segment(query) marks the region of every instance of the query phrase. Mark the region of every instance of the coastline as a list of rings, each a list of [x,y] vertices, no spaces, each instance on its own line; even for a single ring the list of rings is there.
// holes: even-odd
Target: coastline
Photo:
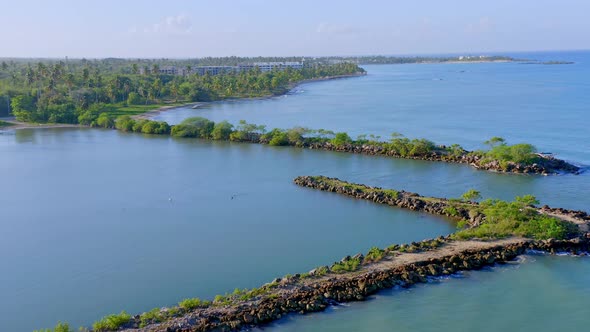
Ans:
[[[0,132],[5,131],[17,130],[22,129],[36,129],[57,128],[85,128],[85,126],[78,124],[63,124],[59,123],[53,124],[46,123],[48,124],[31,123],[23,122],[12,120],[3,120],[6,122],[12,124],[4,127],[0,127]]]
[[[209,105],[222,102],[237,102],[257,100],[265,100],[286,95],[299,85],[316,82],[347,78],[360,77],[367,75],[365,71],[364,73],[360,73],[345,75],[329,76],[320,78],[308,79],[289,84],[286,92],[279,94],[271,94],[266,96],[256,97],[231,98],[212,101],[194,102],[173,106],[166,106],[137,115],[131,117],[134,119],[150,119],[163,113],[174,109],[183,108],[197,105],[200,106]]]

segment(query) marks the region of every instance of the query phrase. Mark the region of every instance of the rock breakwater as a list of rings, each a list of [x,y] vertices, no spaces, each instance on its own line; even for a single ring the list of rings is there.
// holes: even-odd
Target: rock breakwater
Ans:
[[[337,275],[328,274],[322,277],[304,277],[297,275],[279,281],[270,293],[252,300],[225,306],[198,309],[168,321],[139,328],[139,316],[134,317],[126,329],[132,331],[173,331],[177,332],[200,331],[235,331],[269,323],[291,313],[298,313],[302,314],[321,311],[333,304],[354,301],[362,301],[381,290],[396,287],[410,287],[415,284],[427,282],[429,277],[435,277],[453,274],[460,271],[475,270],[488,266],[505,263],[530,250],[549,252],[565,252],[577,254],[590,251],[590,241],[585,237],[569,240],[557,241],[553,240],[539,241],[518,238],[490,241],[453,241],[446,238],[442,247],[417,253],[401,253],[393,250],[382,261],[366,263],[360,271]]]

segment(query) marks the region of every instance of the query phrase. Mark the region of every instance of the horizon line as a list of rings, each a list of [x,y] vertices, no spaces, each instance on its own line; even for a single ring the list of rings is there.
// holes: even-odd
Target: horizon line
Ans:
[[[66,55],[59,57],[27,56],[0,56],[0,59],[19,59],[23,60],[27,59],[50,60],[64,59],[79,60],[85,59],[96,60],[113,59],[134,60],[192,60],[210,58],[229,58],[233,57],[242,58],[255,58],[259,57],[266,58],[287,58],[291,57],[312,58],[350,57],[375,57],[377,56],[407,58],[428,56],[431,57],[439,57],[465,55],[488,55],[499,55],[504,52],[503,56],[509,53],[537,53],[560,52],[579,52],[590,51],[590,49],[547,49],[545,50],[526,50],[504,51],[482,51],[460,52],[436,53],[410,53],[388,54],[375,54],[353,55],[285,55],[281,56],[275,55],[258,55],[254,56],[240,55],[212,56],[188,57],[119,57],[115,56],[95,57],[70,57]]]

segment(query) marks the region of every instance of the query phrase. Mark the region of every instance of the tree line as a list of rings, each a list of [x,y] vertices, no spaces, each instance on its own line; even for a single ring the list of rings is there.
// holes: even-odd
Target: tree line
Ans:
[[[113,121],[107,114],[103,114],[94,120],[93,126],[108,128],[112,127],[127,132],[136,132],[148,134],[165,134],[177,137],[187,137],[216,140],[224,140],[260,143],[275,146],[288,146],[305,147],[315,144],[328,144],[338,147],[364,147],[379,148],[387,155],[394,155],[406,158],[417,157],[425,158],[436,154],[458,159],[471,154],[479,156],[485,160],[506,163],[512,162],[527,165],[536,162],[539,158],[533,145],[525,143],[508,145],[504,138],[494,137],[484,143],[490,147],[488,150],[468,151],[458,144],[447,146],[439,145],[425,138],[408,138],[399,133],[392,133],[390,140],[382,140],[381,136],[369,135],[359,135],[355,140],[347,133],[321,129],[316,130],[298,126],[288,129],[268,129],[263,125],[252,124],[242,120],[235,126],[226,121],[216,122],[200,117],[194,117],[186,119],[179,124],[171,126],[164,122],[154,121],[145,119],[135,120],[129,116],[121,116]]]
[[[183,76],[159,74],[160,63],[155,62],[141,70],[141,63],[126,61],[122,63],[114,60],[107,59],[100,61],[41,61],[37,62],[15,61],[3,61],[0,65],[0,114],[9,108],[18,120],[27,122],[78,123],[80,117],[89,112],[96,117],[101,113],[117,108],[135,105],[154,105],[178,102],[214,101],[229,98],[258,97],[285,93],[293,84],[304,80],[332,76],[362,73],[363,69],[352,63],[328,64],[313,64],[300,69],[289,68],[262,73],[258,68],[248,71],[232,72],[215,75],[200,75],[192,74]]]

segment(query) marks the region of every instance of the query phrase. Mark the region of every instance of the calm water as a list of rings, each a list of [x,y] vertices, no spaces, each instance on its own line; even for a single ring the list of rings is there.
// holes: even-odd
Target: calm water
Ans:
[[[452,232],[454,226],[445,220],[297,187],[290,182],[297,175],[322,174],[358,182],[440,196],[457,196],[471,187],[481,190],[484,196],[506,198],[529,193],[537,195],[543,203],[590,211],[590,174],[550,177],[505,175],[482,172],[463,166],[245,144],[152,137],[99,130],[51,129],[0,133],[1,215],[0,220],[0,331],[26,331],[55,324],[59,319],[86,326],[104,314],[126,310],[134,313],[174,303],[188,296],[210,297],[240,287],[254,287],[284,274],[305,271],[377,245],[406,242]],[[578,64],[554,66],[506,64],[369,66],[370,76],[304,85],[287,97],[239,103],[215,103],[202,110],[175,110],[159,117],[173,123],[198,114],[214,119],[245,120],[286,128],[296,125],[386,135],[393,130],[446,143],[458,142],[472,149],[494,134],[516,141],[526,141],[583,165],[590,164],[590,152],[587,145],[589,92],[590,53],[568,53],[559,55],[535,54],[536,58],[575,60]],[[587,294],[588,259],[537,257],[518,268],[499,269],[502,273],[475,272],[465,279],[451,280],[402,292],[383,293],[375,300],[322,314],[283,321],[272,328],[294,330],[381,330],[414,322],[426,330],[443,326],[447,329],[483,329],[483,311],[490,324],[510,316],[511,327],[552,317],[569,317],[587,305],[583,296],[570,296],[574,289]],[[526,300],[536,303],[518,311],[503,307]],[[584,318],[559,320],[568,329],[576,329]],[[554,330],[549,324],[537,324],[529,330]],[[567,295],[568,304],[549,306]],[[444,310],[434,303],[454,303]]]
[[[587,275],[572,272],[590,271],[590,258],[524,256],[519,265],[506,265],[481,271],[465,273],[461,276],[438,281],[406,290],[393,290],[381,292],[368,301],[330,309],[326,312],[302,316],[291,316],[263,330],[280,332],[303,331],[478,331],[486,332],[505,331],[586,331],[589,322],[587,300],[590,295],[590,286]]]

